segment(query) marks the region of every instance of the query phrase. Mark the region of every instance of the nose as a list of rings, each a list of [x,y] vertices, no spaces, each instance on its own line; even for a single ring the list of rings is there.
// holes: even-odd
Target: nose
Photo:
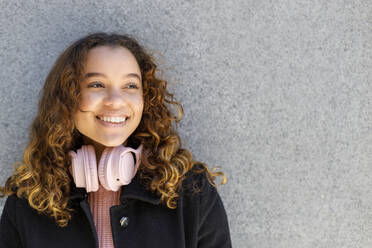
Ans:
[[[110,106],[114,107],[112,108],[116,108],[120,107],[126,103],[125,98],[122,92],[119,91],[121,90],[111,89],[110,91],[109,89],[104,99],[104,104]]]

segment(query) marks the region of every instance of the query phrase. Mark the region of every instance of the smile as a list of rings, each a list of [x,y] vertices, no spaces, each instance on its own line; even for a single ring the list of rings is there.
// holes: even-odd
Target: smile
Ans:
[[[125,121],[128,117],[124,116],[120,117],[119,116],[115,117],[99,116],[96,117],[99,118],[101,120],[112,123],[121,123]]]
[[[102,119],[97,116],[96,117],[96,118],[101,125],[108,127],[121,127],[126,125],[127,121],[130,118],[123,118],[117,117],[110,119],[105,119],[107,118]],[[121,119],[116,119],[119,118]]]

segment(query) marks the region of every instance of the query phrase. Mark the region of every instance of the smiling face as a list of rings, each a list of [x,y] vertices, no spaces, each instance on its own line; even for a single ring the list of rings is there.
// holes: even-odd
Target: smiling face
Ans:
[[[91,144],[95,146],[96,150],[101,150],[105,147],[114,147],[124,143],[125,146],[127,138],[135,131],[141,121],[144,103],[141,73],[139,66],[134,56],[128,49],[121,47],[99,46],[91,49],[88,53],[86,62],[84,68],[84,79],[80,83],[81,95],[79,109],[74,115],[74,122],[76,127],[83,136],[85,144]]]

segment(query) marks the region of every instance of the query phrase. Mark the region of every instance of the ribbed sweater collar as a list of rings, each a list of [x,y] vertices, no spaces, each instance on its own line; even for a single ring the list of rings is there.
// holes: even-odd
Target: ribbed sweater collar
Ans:
[[[145,188],[140,182],[137,174],[133,179],[130,184],[122,186],[121,188],[120,197],[120,203],[123,204],[128,199],[134,199],[150,203],[156,205],[160,204],[160,196],[153,192],[147,191]],[[80,201],[87,197],[88,196],[87,192],[85,188],[79,188],[74,184],[73,180],[71,180],[70,189],[70,200],[72,201],[76,201],[74,200]]]

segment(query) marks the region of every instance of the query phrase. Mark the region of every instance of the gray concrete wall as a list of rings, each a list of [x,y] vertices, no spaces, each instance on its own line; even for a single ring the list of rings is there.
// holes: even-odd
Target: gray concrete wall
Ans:
[[[227,175],[228,183],[219,189],[228,213],[234,247],[312,247],[372,247],[372,136],[372,74],[372,2],[368,0],[273,0],[137,1],[110,0],[102,1],[14,1],[0,0],[0,73],[2,89],[0,95],[0,157],[1,183],[11,172],[13,162],[21,159],[29,125],[36,112],[37,96],[47,74],[57,56],[68,44],[89,32],[100,31],[115,31],[133,34],[149,49],[155,52],[158,63],[178,100],[183,104],[185,116],[178,128],[186,146],[191,150],[197,160],[204,161],[212,167],[219,165]]]

